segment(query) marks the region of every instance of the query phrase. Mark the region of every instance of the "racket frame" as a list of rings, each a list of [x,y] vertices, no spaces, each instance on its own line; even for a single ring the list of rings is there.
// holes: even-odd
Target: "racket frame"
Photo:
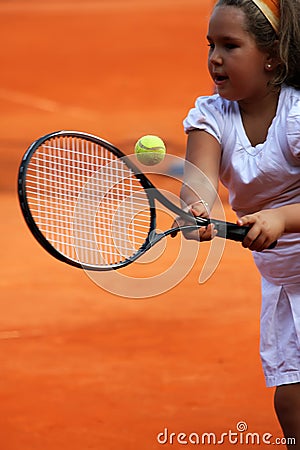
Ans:
[[[133,262],[149,249],[156,242],[164,237],[164,233],[158,234],[155,233],[156,225],[156,213],[154,196],[150,195],[148,189],[156,189],[147,177],[116,147],[109,142],[94,135],[84,132],[68,130],[62,130],[46,134],[35,141],[31,144],[25,153],[21,161],[18,174],[18,193],[19,203],[26,223],[35,238],[44,249],[55,258],[70,265],[81,269],[98,271],[115,270],[125,266]],[[137,178],[146,192],[149,203],[150,219],[149,229],[147,237],[145,241],[135,254],[115,264],[99,266],[83,263],[70,258],[57,250],[46,238],[37,225],[30,210],[30,206],[27,198],[26,189],[26,177],[28,168],[32,157],[37,149],[45,142],[51,139],[61,137],[71,137],[88,140],[96,145],[104,147],[110,151],[117,157],[123,160],[127,166]]]

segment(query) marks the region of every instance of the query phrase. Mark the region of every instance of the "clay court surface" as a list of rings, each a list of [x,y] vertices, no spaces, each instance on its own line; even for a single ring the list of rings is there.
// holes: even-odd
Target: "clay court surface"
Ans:
[[[198,284],[199,268],[197,264],[179,285],[167,292],[153,298],[133,300],[114,295],[94,284],[84,272],[54,260],[37,244],[24,223],[17,200],[16,180],[19,162],[28,145],[39,136],[58,129],[76,129],[100,135],[130,153],[137,138],[144,134],[152,133],[161,136],[167,143],[169,154],[184,157],[185,138],[182,128],[182,120],[198,95],[210,93],[212,89],[206,70],[206,25],[210,7],[209,0],[197,0],[24,1],[0,1],[1,69],[0,73],[1,215],[0,386],[0,445],[2,450],[155,450],[161,448],[202,447],[193,444],[159,443],[156,436],[167,428],[169,433],[215,433],[217,437],[229,431],[236,432],[238,422],[247,422],[248,432],[281,436],[272,407],[272,390],[265,388],[258,352],[260,295],[259,278],[249,252],[236,243],[228,242],[218,270],[203,286]],[[226,203],[226,193],[221,192],[228,220],[235,220]],[[229,449],[234,445],[226,440],[220,447]],[[136,275],[143,276],[142,268],[138,265]],[[235,447],[256,447],[235,443]]]

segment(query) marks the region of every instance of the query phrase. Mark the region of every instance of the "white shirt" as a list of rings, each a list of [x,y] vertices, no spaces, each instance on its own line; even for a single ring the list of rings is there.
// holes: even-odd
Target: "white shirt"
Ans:
[[[206,131],[216,138],[221,145],[222,151],[220,169],[220,180],[229,189],[229,201],[234,211],[240,216],[261,210],[300,202],[300,92],[291,87],[283,86],[280,93],[276,114],[268,131],[266,141],[253,147],[248,138],[245,131],[237,102],[233,102],[222,98],[218,95],[207,97],[199,97],[184,122],[184,128],[187,133],[194,128]],[[300,282],[300,233],[291,233],[282,235],[275,250],[253,253],[255,261],[262,275],[271,282],[278,284]]]

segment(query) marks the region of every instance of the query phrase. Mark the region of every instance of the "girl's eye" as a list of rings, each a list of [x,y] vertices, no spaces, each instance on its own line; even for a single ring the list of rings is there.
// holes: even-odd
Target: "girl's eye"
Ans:
[[[224,48],[227,50],[232,50],[238,47],[236,44],[232,44],[228,43],[229,44],[224,44]],[[208,46],[210,50],[211,51],[215,49],[215,44],[211,43],[209,43]]]
[[[237,48],[237,45],[235,44],[229,44],[229,43],[225,45],[226,49],[231,50]]]

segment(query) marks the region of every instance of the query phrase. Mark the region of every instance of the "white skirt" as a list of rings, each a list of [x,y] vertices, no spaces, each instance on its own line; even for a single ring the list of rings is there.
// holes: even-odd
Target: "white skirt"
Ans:
[[[300,284],[274,285],[262,277],[262,302],[260,332],[260,351],[266,383],[268,387],[276,386],[300,382]]]

